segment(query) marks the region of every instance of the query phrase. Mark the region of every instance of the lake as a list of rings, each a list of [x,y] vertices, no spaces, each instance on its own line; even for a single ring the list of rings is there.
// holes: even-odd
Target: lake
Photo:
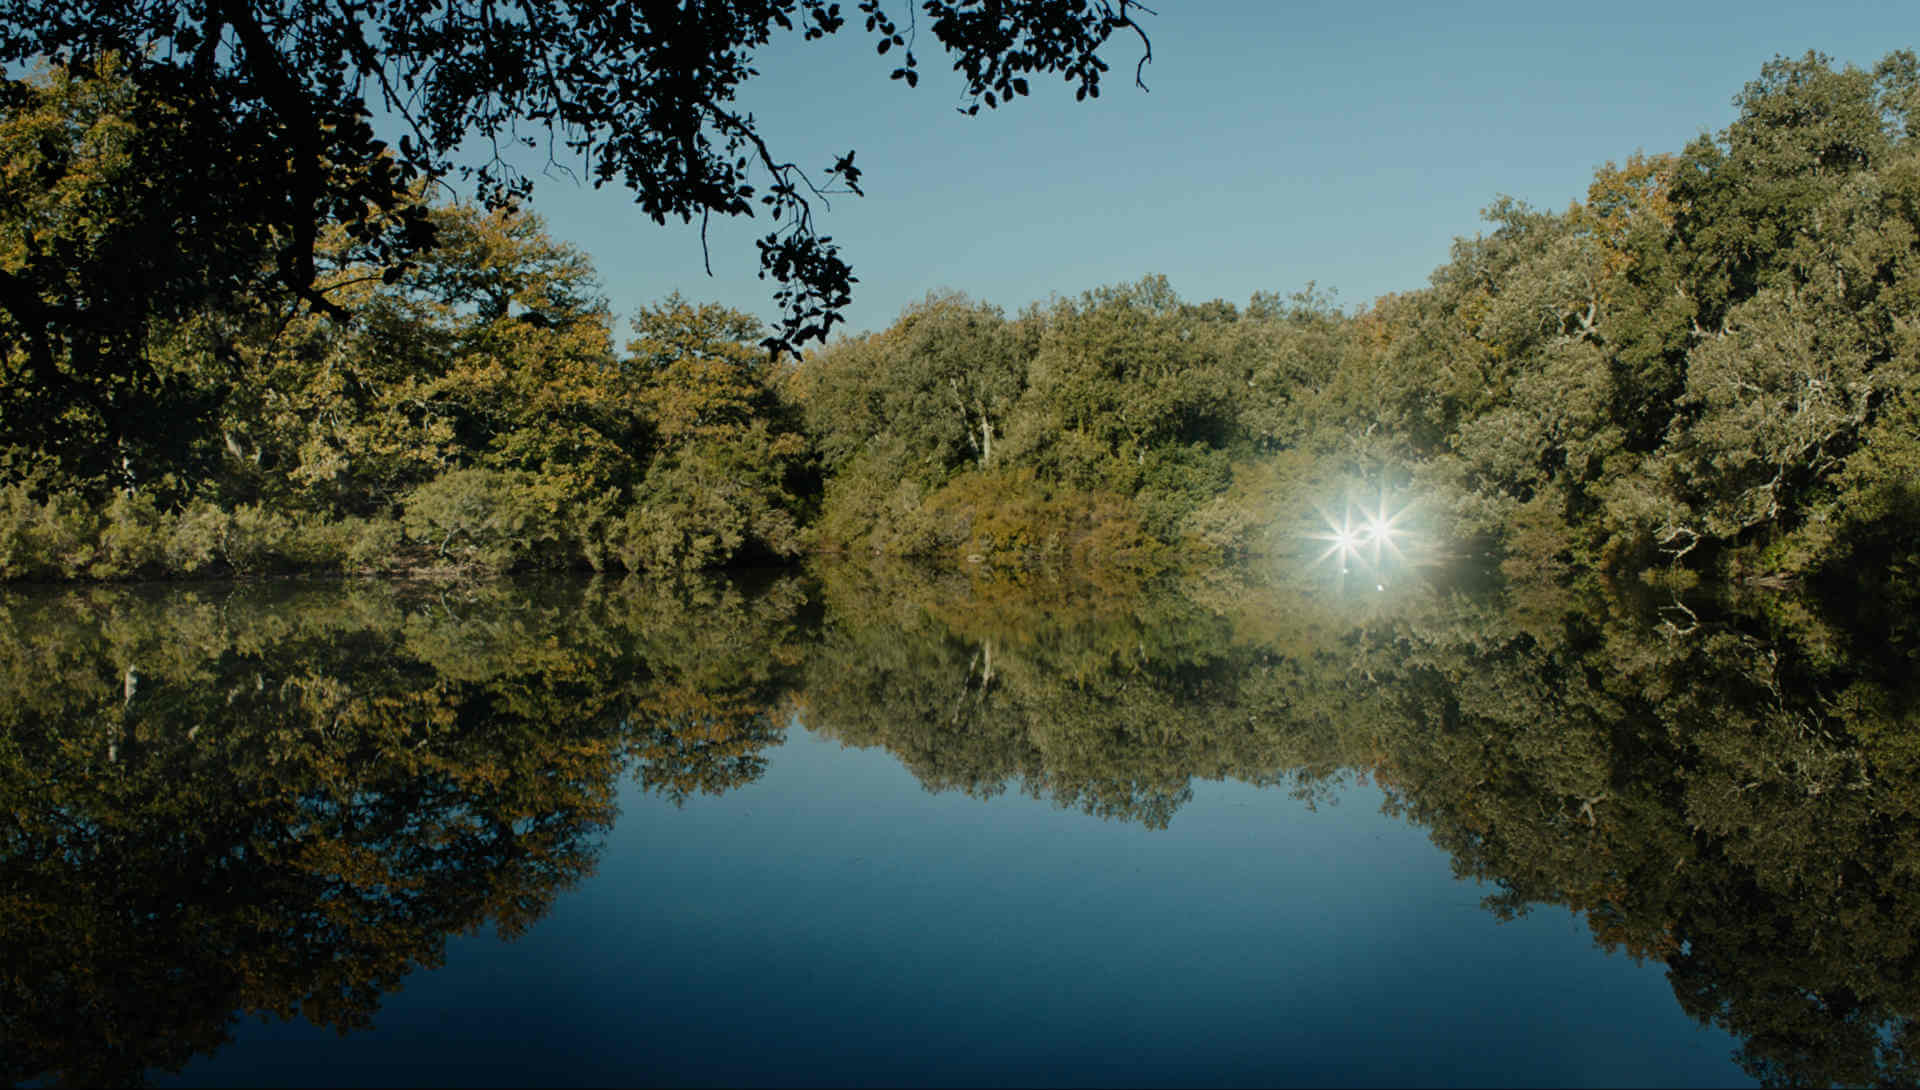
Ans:
[[[1920,910],[1920,745],[1911,614],[1780,595],[1741,600],[1405,580],[1370,586],[1232,572],[1161,589],[824,568],[808,573],[662,583],[548,580],[456,585],[351,583],[16,590],[0,595],[0,791],[6,792],[4,1073],[11,1082],[156,1084],[1723,1085],[1911,1082]]]

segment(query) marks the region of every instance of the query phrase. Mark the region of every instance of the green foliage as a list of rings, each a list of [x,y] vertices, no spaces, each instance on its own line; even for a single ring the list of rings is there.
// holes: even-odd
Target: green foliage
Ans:
[[[177,511],[161,510],[147,494],[117,493],[105,506],[93,507],[73,494],[58,494],[45,501],[34,501],[29,489],[19,485],[0,487],[0,578],[12,580],[124,580],[168,576],[255,575],[289,571],[387,570],[405,566],[401,527],[391,519],[325,521],[309,515],[285,515],[260,506],[243,504],[229,511],[199,500]]]
[[[622,507],[650,507],[660,518],[617,551],[633,565],[677,568],[796,553],[808,479],[805,444],[773,389],[780,379],[751,316],[674,299],[641,313],[627,359],[613,351],[611,321],[585,256],[551,239],[533,214],[453,205],[424,212],[437,240],[403,275],[386,275],[348,231],[316,239],[328,312],[289,311],[269,292],[135,324],[127,331],[193,406],[143,416],[177,429],[178,449],[158,450],[76,417],[74,427],[100,445],[77,453],[46,435],[6,427],[60,419],[66,413],[44,368],[9,384],[0,411],[7,553],[0,578],[114,578],[313,569],[392,570],[419,564],[487,571],[609,562]],[[110,234],[120,172],[154,118],[144,115],[122,79],[60,73],[1,113],[0,152],[20,157],[61,154],[65,181],[0,223],[0,257],[37,254],[47,222]],[[13,365],[41,367],[17,352]]]
[[[126,76],[130,58],[109,54],[72,68],[48,66],[26,80],[7,79],[0,121],[0,288],[0,447],[30,447],[96,500],[115,488],[154,486],[169,469],[198,462],[199,424],[219,397],[145,351],[154,330],[221,307],[221,299],[255,289],[265,247],[245,222],[262,194],[227,190],[211,181],[238,164],[210,160],[185,135],[190,123],[176,104],[140,94]]]
[[[179,513],[165,538],[162,555],[167,572],[191,577],[207,571],[218,557],[227,522],[226,514],[204,501],[198,501]]]
[[[906,555],[1015,569],[1071,567],[1150,574],[1161,568],[1164,548],[1150,532],[1136,505],[1121,495],[1061,488],[1041,480],[1030,470],[1001,470],[964,474],[929,496],[916,515],[914,530],[908,533]]]
[[[0,291],[0,310],[41,341],[73,338],[104,318],[136,330],[101,354],[101,376],[147,380],[136,329],[152,314],[195,295],[217,307],[247,294],[224,279],[232,264],[272,258],[272,290],[328,311],[322,238],[331,230],[356,240],[380,275],[396,274],[437,239],[423,192],[455,175],[474,184],[493,210],[508,207],[532,191],[532,178],[503,158],[468,164],[460,151],[470,138],[533,147],[535,129],[597,183],[618,182],[654,222],[768,214],[773,226],[757,242],[763,276],[778,280],[784,323],[769,343],[788,348],[829,333],[851,298],[852,272],[829,237],[817,233],[811,201],[828,193],[861,192],[851,150],[813,174],[772,151],[754,116],[736,104],[741,86],[757,74],[753,55],[783,33],[813,42],[849,26],[838,4],[823,0],[718,5],[697,15],[647,5],[535,12],[502,20],[490,5],[458,1],[429,19],[409,1],[375,0],[360,8],[211,7],[179,0],[141,0],[106,6],[69,0],[0,1],[0,62],[11,72],[48,57],[80,67],[118,64],[128,96],[172,117],[162,155],[132,155],[142,175],[115,223],[132,264],[116,278],[109,260],[94,267],[84,313]],[[1059,75],[1083,97],[1098,95],[1107,64],[1098,53],[1118,30],[1146,36],[1126,0],[1068,4],[1024,0],[983,14],[970,2],[927,0],[916,9],[926,22],[901,28],[872,4],[864,28],[883,54],[900,45],[890,76],[914,84],[919,76],[910,37],[952,53],[973,113],[1028,95],[1030,76]]]
[[[1391,402],[1416,408],[1394,422],[1421,438],[1409,447],[1462,534],[1491,535],[1519,562],[1585,563],[1625,570],[1658,563],[1736,564],[1746,575],[1774,578],[1808,572],[1835,561],[1833,527],[1847,521],[1841,471],[1866,445],[1904,443],[1900,427],[1874,427],[1892,392],[1912,388],[1919,318],[1920,146],[1913,142],[1915,59],[1897,52],[1872,71],[1833,68],[1823,56],[1775,60],[1740,97],[1741,117],[1717,138],[1703,138],[1677,156],[1640,157],[1599,170],[1585,201],[1556,216],[1503,201],[1488,210],[1492,233],[1460,244],[1429,290],[1386,309],[1377,353],[1403,370]]]
[[[752,477],[753,465],[725,446],[715,445],[686,450],[674,458],[658,461],[634,494],[615,553],[629,571],[707,568],[756,555],[790,558],[798,551],[798,527],[792,515],[775,502],[780,493]]]
[[[650,422],[660,441],[669,446],[732,436],[774,407],[769,374],[773,365],[766,353],[753,345],[761,326],[752,316],[713,304],[691,304],[676,294],[657,306],[644,308],[634,320],[636,339],[629,342],[622,372],[637,385]]]
[[[1015,320],[959,296],[930,296],[881,333],[838,343],[807,358],[789,384],[827,475],[817,534],[821,545],[905,556],[932,556],[1021,567],[1075,561],[1118,564],[1118,570],[1152,569],[1192,544],[1186,521],[1224,495],[1236,475],[1236,458],[1275,454],[1306,433],[1309,384],[1331,372],[1343,342],[1343,318],[1318,297],[1257,297],[1245,313],[1225,303],[1182,303],[1164,278],[1150,278],[1031,311]]]
[[[10,579],[74,578],[88,572],[98,547],[99,522],[93,511],[75,495],[56,494],[41,502],[26,485],[0,486],[0,574]]]
[[[1002,451],[1009,418],[1024,387],[1031,352],[1030,331],[1024,324],[1009,324],[997,309],[954,295],[928,295],[885,331],[839,342],[808,357],[787,385],[829,481],[847,472],[859,476],[862,453],[872,449],[862,466],[881,463],[926,487],[937,487],[949,474],[964,468],[984,469],[1006,462]],[[828,522],[860,517],[830,504]]]
[[[676,296],[638,315],[625,369],[637,384],[657,446],[644,476],[631,491],[620,556],[628,570],[712,567],[741,559],[794,557],[800,548],[798,483],[807,445],[775,387],[780,377],[773,361],[752,343],[761,327],[753,317],[715,305],[693,306]]]
[[[817,546],[832,551],[861,548],[874,553],[915,555],[925,551],[923,545],[902,543],[902,536],[923,502],[926,490],[907,469],[908,459],[905,442],[891,433],[880,433],[867,440],[825,483],[821,514],[813,529]]]
[[[104,512],[104,521],[99,540],[99,553],[93,569],[94,574],[107,577],[151,571],[159,566],[166,552],[160,512],[150,497],[122,492],[115,495]]]
[[[363,520],[350,519],[341,524],[345,534],[345,562],[350,571],[380,571],[403,567],[405,534],[402,524],[392,519],[375,518]]]
[[[502,572],[520,566],[552,546],[552,540],[541,533],[540,507],[532,492],[533,478],[523,473],[476,468],[451,471],[419,486],[404,497],[402,524],[409,539],[445,562]]]
[[[1771,61],[1739,98],[1740,118],[1676,154],[1642,155],[1598,169],[1583,199],[1556,213],[1497,198],[1482,236],[1460,240],[1429,286],[1346,314],[1311,287],[1289,298],[1257,293],[1247,305],[1184,302],[1162,276],[1058,299],[1015,316],[957,294],[929,294],[885,330],[835,342],[796,362],[767,354],[752,316],[674,297],[642,310],[622,351],[585,255],[548,237],[531,212],[411,203],[437,242],[396,273],[373,236],[344,229],[316,235],[314,288],[329,306],[288,309],[257,256],[216,292],[125,327],[181,409],[168,436],[111,433],[35,379],[8,384],[0,403],[5,578],[109,578],[313,568],[390,571],[421,563],[477,571],[551,567],[672,571],[838,550],[1025,569],[1086,560],[1138,571],[1285,550],[1335,492],[1390,482],[1417,492],[1427,537],[1464,551],[1491,550],[1527,577],[1676,566],[1772,582],[1837,570],[1853,560],[1905,572],[1914,392],[1920,389],[1920,61],[1898,52],[1867,72],[1815,56]],[[0,233],[0,273],[27,279],[66,275],[38,259],[45,231],[69,239],[81,281],[131,242],[115,233],[140,148],[164,150],[181,121],[106,69],[53,71],[0,113],[0,155],[51,188],[20,193]],[[4,366],[90,383],[70,344],[33,341],[24,325]],[[37,427],[44,423],[92,437],[84,451]]]
[[[1229,562],[1255,557],[1280,555],[1293,551],[1304,528],[1318,529],[1317,507],[1348,485],[1337,461],[1297,447],[1257,459],[1232,462],[1230,484],[1192,509],[1179,525],[1180,540],[1187,549],[1207,557]]]

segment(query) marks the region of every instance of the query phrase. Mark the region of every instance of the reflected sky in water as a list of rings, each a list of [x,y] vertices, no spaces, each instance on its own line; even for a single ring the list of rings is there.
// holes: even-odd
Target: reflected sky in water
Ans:
[[[1357,599],[1334,588],[1212,579],[1153,590],[825,569],[756,582],[268,585],[0,594],[0,1071],[0,1081],[210,1084],[559,1084],[1846,1085],[1920,1082],[1920,696],[1920,612],[1901,596],[1679,598],[1669,590],[1411,580]]]
[[[372,1029],[343,1037],[302,1023],[242,1021],[231,1044],[162,1084],[485,1084],[1418,1085],[1750,1085],[1730,1057],[1738,1041],[1683,1014],[1659,965],[1601,951],[1581,917],[1551,906],[1502,924],[1480,905],[1489,888],[1453,878],[1448,858],[1416,827],[1381,814],[1375,788],[1350,782],[1313,808],[1284,789],[1202,781],[1167,830],[1096,818],[1016,793],[982,800],[951,792],[931,795],[891,756],[791,730],[759,780],[719,796],[694,795],[679,807],[626,781],[598,869],[512,944],[485,932],[452,941],[443,970],[414,973],[386,997]]]

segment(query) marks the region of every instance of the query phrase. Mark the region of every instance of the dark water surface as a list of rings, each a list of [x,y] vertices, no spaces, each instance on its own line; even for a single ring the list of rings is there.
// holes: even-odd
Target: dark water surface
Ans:
[[[1726,1033],[1702,1029],[1678,1009],[1658,967],[1596,950],[1584,924],[1557,909],[1502,925],[1480,908],[1481,885],[1459,881],[1420,830],[1379,814],[1377,790],[1353,786],[1313,811],[1281,790],[1205,783],[1166,831],[1097,820],[1024,797],[929,796],[889,756],[793,732],[757,784],[679,808],[629,787],[597,873],[515,944],[480,935],[451,943],[445,970],[415,976],[386,1000],[374,1031],[345,1038],[304,1025],[247,1024],[216,1058],[187,1067],[181,1083],[535,1083],[1084,1085],[1745,1084]]]
[[[9,798],[0,861],[5,1076],[12,1081],[191,1084],[1747,1085],[1906,1081],[1920,931],[1911,640],[1886,613],[1836,618],[1799,599],[1738,604],[1408,587],[1361,596],[1220,581],[1156,593],[1058,584],[1021,588],[825,571],[814,577],[676,586],[548,582],[470,588],[269,586],[19,593],[0,598],[0,788]]]

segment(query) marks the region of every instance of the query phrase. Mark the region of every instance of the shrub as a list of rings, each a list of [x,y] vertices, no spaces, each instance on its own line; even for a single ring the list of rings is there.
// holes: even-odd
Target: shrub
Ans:
[[[224,545],[228,535],[230,518],[226,512],[203,500],[194,503],[172,518],[163,544],[162,559],[167,571],[180,575],[201,574],[223,558]]]
[[[1147,571],[1162,567],[1164,548],[1148,530],[1136,505],[1128,497],[1106,492],[1086,493],[1055,488],[1038,479],[1032,470],[1022,469],[963,474],[930,496],[915,521],[914,532],[900,543],[915,548],[900,554],[929,557],[943,554],[950,559],[1025,568],[1067,565]]]
[[[281,539],[280,556],[285,565],[291,569],[304,571],[341,570],[348,566],[348,559],[358,528],[347,521],[330,521],[315,513],[305,513],[289,520],[287,531]]]
[[[406,536],[400,521],[387,516],[376,516],[368,519],[349,518],[342,524],[346,532],[346,544],[342,567],[347,570],[374,571],[393,570],[403,565]]]
[[[89,572],[94,578],[109,579],[153,573],[164,565],[168,534],[163,516],[148,494],[117,492],[104,510],[97,547]]]
[[[99,521],[94,511],[76,497],[59,493],[44,502],[34,499],[28,486],[18,484],[0,488],[0,576],[7,579],[52,578],[75,578],[89,572],[95,560],[99,535]]]
[[[253,574],[287,566],[288,555],[293,549],[294,525],[286,517],[254,505],[241,505],[230,513],[220,545],[220,556],[236,574]]]
[[[406,536],[445,560],[502,572],[528,564],[557,544],[555,529],[533,492],[533,476],[524,472],[473,468],[452,471],[413,489],[404,497],[402,523]]]

